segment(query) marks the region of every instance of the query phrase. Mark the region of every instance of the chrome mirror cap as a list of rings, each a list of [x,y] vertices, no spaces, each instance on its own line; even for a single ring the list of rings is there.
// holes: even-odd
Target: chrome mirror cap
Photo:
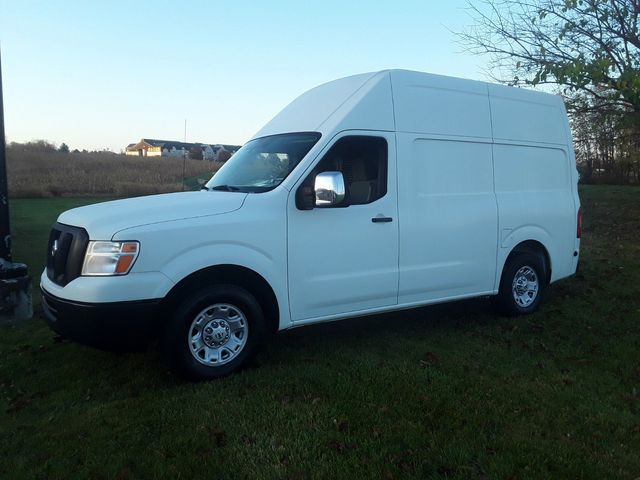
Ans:
[[[342,173],[337,171],[326,171],[318,174],[315,179],[315,205],[318,207],[326,207],[335,206],[341,204],[345,197],[345,185]]]

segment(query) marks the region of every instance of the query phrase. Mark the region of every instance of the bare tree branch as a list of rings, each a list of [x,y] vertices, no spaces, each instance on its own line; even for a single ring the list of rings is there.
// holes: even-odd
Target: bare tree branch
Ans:
[[[491,69],[509,73],[507,77],[495,75],[503,82],[512,85],[525,85],[554,84],[566,87],[573,92],[583,92],[598,100],[617,104],[640,112],[640,40],[638,35],[639,0],[469,0],[469,11],[474,24],[465,31],[458,34],[460,40],[473,54],[487,54]]]

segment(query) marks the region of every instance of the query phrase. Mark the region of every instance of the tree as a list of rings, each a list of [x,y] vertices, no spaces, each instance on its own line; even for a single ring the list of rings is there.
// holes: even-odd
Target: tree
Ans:
[[[192,147],[189,152],[189,158],[197,160],[203,160],[203,151],[201,147]]]
[[[218,153],[217,157],[217,161],[221,162],[225,162],[230,159],[232,155],[231,152],[230,152],[226,150],[220,150]]]
[[[576,158],[583,182],[589,183],[595,181],[611,183],[640,183],[640,137],[637,126],[633,121],[633,117],[625,114],[618,110],[595,108],[590,110],[585,110],[572,116],[572,123],[574,146],[576,154]]]
[[[25,152],[50,153],[57,151],[56,145],[46,140],[33,140],[24,143],[12,142],[8,145],[8,148]]]
[[[62,143],[58,149],[59,152],[64,153],[69,153],[69,151],[70,151],[68,146],[66,143]]]
[[[570,98],[579,93],[598,101],[569,105],[571,109],[619,108],[640,114],[640,38],[638,30],[638,17],[640,13],[640,1],[633,0],[470,0],[470,8],[475,24],[459,36],[472,52],[490,55],[492,75],[496,80],[513,85],[533,85],[552,84],[559,85]]]

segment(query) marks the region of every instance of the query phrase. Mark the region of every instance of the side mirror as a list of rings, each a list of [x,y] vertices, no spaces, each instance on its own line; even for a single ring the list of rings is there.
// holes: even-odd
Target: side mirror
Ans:
[[[345,195],[345,185],[342,173],[337,171],[326,171],[318,174],[315,178],[315,184],[314,188],[315,194],[315,206],[320,207],[330,207],[339,205],[344,201]]]

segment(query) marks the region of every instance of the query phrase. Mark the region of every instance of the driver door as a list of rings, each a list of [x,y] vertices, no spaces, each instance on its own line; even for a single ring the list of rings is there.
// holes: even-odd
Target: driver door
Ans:
[[[290,311],[293,322],[310,322],[319,317],[338,316],[397,304],[398,288],[398,218],[396,180],[395,134],[387,132],[359,132],[344,132],[325,150],[311,171],[306,173],[288,197],[288,280]],[[307,185],[312,185],[316,174],[327,171],[343,173],[346,197],[341,205],[301,210],[296,204],[296,190]]]

